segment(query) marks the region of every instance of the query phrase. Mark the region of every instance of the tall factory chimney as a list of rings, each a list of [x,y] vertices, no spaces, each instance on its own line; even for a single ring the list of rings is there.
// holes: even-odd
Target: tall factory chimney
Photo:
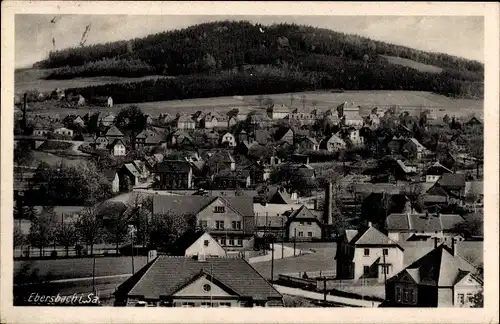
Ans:
[[[27,127],[26,113],[27,105],[27,93],[24,93],[23,100],[23,111],[22,109],[23,117],[22,122],[23,132],[25,132]]]
[[[324,219],[324,224],[331,224],[332,222],[332,210],[333,190],[333,186],[331,182],[328,182],[325,189],[325,198]]]

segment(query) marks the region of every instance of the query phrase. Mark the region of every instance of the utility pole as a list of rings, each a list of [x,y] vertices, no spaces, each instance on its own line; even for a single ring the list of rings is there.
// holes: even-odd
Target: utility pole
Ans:
[[[326,281],[326,276],[323,277],[324,289],[324,301],[326,305],[327,300],[327,296]]]
[[[135,274],[134,263],[134,232],[132,228],[131,233],[131,253],[132,269],[132,273]]]
[[[270,248],[272,248],[271,253],[272,257],[271,262],[271,283],[273,282],[274,266],[274,240],[275,239],[271,238],[272,243],[272,247]]]
[[[382,250],[383,254],[383,259],[384,267],[383,265],[384,277],[384,286],[386,286],[387,282],[387,271],[388,269],[386,264],[386,260],[385,256],[384,249]]]
[[[284,235],[285,237],[284,228],[284,220],[283,218],[281,219],[282,225],[281,223],[282,229],[282,236],[281,234],[282,238],[281,247],[282,257],[281,257],[283,260],[284,256]]]
[[[93,292],[96,293],[95,280],[95,254],[92,255],[93,259],[93,263],[92,278]]]
[[[293,249],[294,253],[293,254],[295,258],[296,255],[296,228],[294,228],[294,240]]]

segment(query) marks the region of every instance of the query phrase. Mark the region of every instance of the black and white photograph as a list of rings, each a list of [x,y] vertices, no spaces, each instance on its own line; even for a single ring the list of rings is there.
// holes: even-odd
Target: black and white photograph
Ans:
[[[65,307],[272,308],[484,308],[485,287],[499,284],[485,278],[486,256],[486,182],[499,175],[485,172],[487,108],[485,104],[485,17],[480,15],[344,15],[168,14],[57,13],[16,13],[13,18],[13,89],[7,101],[12,112],[12,209],[2,215],[12,226],[2,228],[2,234],[12,234],[11,256],[12,306]]]

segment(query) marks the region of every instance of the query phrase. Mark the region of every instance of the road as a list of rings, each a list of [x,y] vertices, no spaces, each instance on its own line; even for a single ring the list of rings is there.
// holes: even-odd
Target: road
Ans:
[[[282,249],[282,244],[275,243],[274,246],[274,256],[275,260],[284,258],[293,257],[294,255],[294,249],[284,245]],[[250,264],[268,261],[271,261],[272,257],[272,255],[271,251],[267,251],[267,254],[250,258],[249,261]],[[296,249],[295,254],[298,255],[302,255],[306,253],[312,253]]]
[[[287,287],[279,285],[274,285],[275,288],[282,294],[297,296],[318,300],[324,300],[324,294],[295,288]],[[329,301],[346,305],[360,307],[378,307],[381,302],[362,300],[349,298],[330,295],[326,296],[327,301]]]

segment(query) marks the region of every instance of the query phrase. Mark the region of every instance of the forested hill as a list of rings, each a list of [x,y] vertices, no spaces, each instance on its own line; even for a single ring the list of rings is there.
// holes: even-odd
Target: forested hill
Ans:
[[[430,53],[360,37],[312,27],[284,24],[268,26],[256,25],[246,22],[225,21],[202,24],[179,30],[160,33],[137,39],[66,49],[50,53],[48,58],[35,64],[36,67],[54,69],[46,78],[61,79],[78,77],[111,75],[132,77],[159,74],[172,76],[189,75],[213,76],[220,72],[243,73],[249,66],[255,69],[256,74],[269,74],[292,73],[306,77],[311,88],[384,89],[426,90],[454,96],[467,97],[482,97],[483,89],[484,65],[479,62],[438,53]],[[440,73],[421,71],[413,67],[392,64],[381,55],[408,59],[443,69]],[[411,79],[400,83],[400,74]]]

